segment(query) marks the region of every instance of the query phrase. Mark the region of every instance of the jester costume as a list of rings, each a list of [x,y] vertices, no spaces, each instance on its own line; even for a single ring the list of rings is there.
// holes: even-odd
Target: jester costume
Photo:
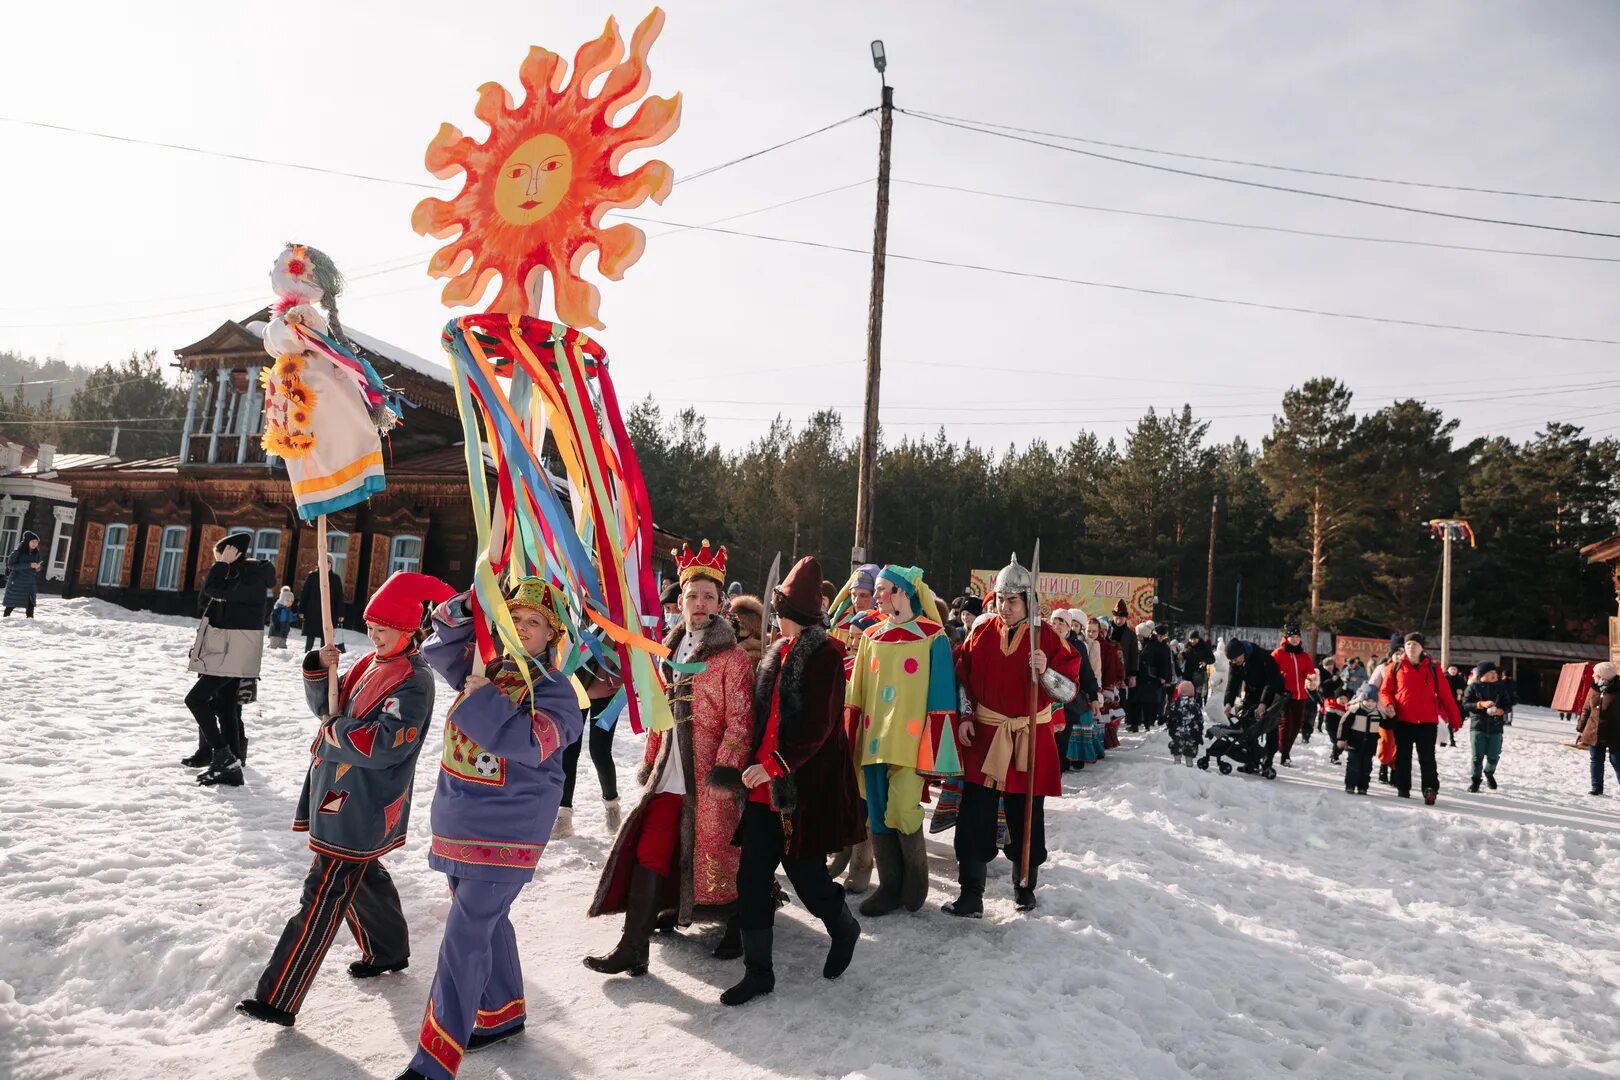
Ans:
[[[618,948],[604,957],[586,957],[585,965],[605,974],[644,974],[650,935],[661,911],[673,909],[669,925],[689,926],[700,907],[705,915],[728,918],[727,932],[715,954],[728,959],[741,954],[740,928],[731,919],[736,910],[739,851],[732,844],[742,809],[730,793],[709,785],[711,771],[721,765],[741,771],[747,765],[752,733],[753,661],[738,644],[732,624],[718,613],[699,619],[684,617],[665,638],[672,663],[667,695],[676,726],[650,733],[637,781],[647,787],[644,796],[621,827],[602,873],[588,915],[626,914],[625,927]],[[688,546],[676,559],[683,595],[713,588],[716,613],[725,573],[725,549],[712,550],[706,540],[695,555]]]
[[[959,774],[952,723],[958,699],[949,641],[941,624],[920,613],[938,611],[920,568],[890,566],[879,574],[880,601],[890,615],[861,634],[846,695],[845,714],[879,874],[879,888],[860,906],[862,915],[880,916],[903,904],[914,912],[927,900],[928,879],[921,796],[925,775],[950,776]]]
[[[580,738],[584,722],[574,685],[552,667],[549,655],[529,660],[503,656],[484,668],[488,683],[469,692],[464,689],[478,654],[469,593],[462,593],[433,611],[434,632],[422,649],[426,660],[459,694],[447,717],[443,749],[433,805],[429,866],[446,874],[453,897],[412,1069],[434,1080],[452,1080],[465,1052],[515,1034],[526,1022],[525,994],[510,906],[533,876],[557,814],[563,781],[562,751]],[[555,639],[563,631],[550,588],[539,579],[523,579],[507,602],[509,610],[531,608],[545,617]]]
[[[290,1027],[340,926],[347,920],[363,958],[350,966],[350,974],[362,978],[406,968],[409,955],[408,933],[398,894],[380,858],[405,843],[416,761],[431,721],[435,681],[413,638],[421,620],[422,603],[444,599],[451,587],[427,575],[396,571],[372,597],[365,610],[365,622],[404,632],[397,649],[386,656],[374,652],[361,657],[341,679],[337,715],[329,715],[328,674],[319,652],[309,652],[302,667],[309,706],[321,721],[292,828],[307,832],[314,857],[305,880],[299,910],[287,923],[252,998],[240,1002],[236,1010],[257,1019]]]
[[[829,612],[832,625],[827,634],[845,649],[845,680],[851,675],[857,641],[866,630],[881,620],[881,615],[876,608],[874,599],[878,574],[882,569],[875,564],[864,564],[854,571],[845,587],[835,598]]]
[[[1061,772],[1053,716],[1076,695],[1081,656],[1048,624],[1039,624],[1038,650],[1046,657],[1046,669],[1037,679],[1032,667],[1031,623],[1025,617],[1011,624],[999,613],[977,625],[956,653],[956,670],[965,696],[973,708],[974,735],[960,736],[965,785],[954,839],[962,897],[945,906],[947,913],[968,917],[980,916],[988,866],[997,851],[996,814],[1004,796],[1008,837],[1003,851],[1016,867],[1021,861],[1027,798],[1033,798],[1029,880],[1017,887],[1018,908],[1025,911],[1033,907],[1037,867],[1045,862],[1044,797],[1061,795]],[[1015,559],[998,576],[995,588],[1005,610],[1007,600],[1022,597],[1028,611],[1033,605],[1033,578]],[[1035,691],[1035,716],[1030,722],[1031,689]]]

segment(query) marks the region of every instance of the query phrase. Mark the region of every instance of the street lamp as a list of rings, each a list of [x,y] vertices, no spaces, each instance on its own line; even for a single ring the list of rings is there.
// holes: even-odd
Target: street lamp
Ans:
[[[871,50],[874,66],[881,76],[886,72],[886,56],[884,44],[881,40],[873,40],[871,44]]]

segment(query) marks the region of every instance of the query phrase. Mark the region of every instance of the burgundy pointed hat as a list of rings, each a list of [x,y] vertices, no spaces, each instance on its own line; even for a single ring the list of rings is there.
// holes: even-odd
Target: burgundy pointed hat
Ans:
[[[812,556],[805,556],[795,564],[785,579],[775,590],[772,597],[773,609],[780,615],[806,626],[819,625],[822,621],[822,589],[823,575],[818,561]]]

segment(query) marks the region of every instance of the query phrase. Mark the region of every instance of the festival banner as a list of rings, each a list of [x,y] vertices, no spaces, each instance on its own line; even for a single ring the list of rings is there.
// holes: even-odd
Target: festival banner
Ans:
[[[1369,672],[1389,654],[1389,639],[1385,637],[1363,637],[1339,636],[1336,640],[1336,648],[1334,654],[1341,666],[1353,656],[1358,657],[1363,661]]]
[[[1120,600],[1126,601],[1131,620],[1137,622],[1151,619],[1156,586],[1156,578],[1059,573],[1040,573],[1037,585],[1044,617],[1055,608],[1078,609],[1093,617],[1111,615]],[[981,597],[990,595],[997,574],[996,570],[971,570],[971,592]]]

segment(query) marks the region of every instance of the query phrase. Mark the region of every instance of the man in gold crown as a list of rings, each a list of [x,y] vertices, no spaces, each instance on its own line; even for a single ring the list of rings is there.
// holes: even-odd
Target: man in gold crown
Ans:
[[[753,735],[752,660],[737,642],[732,622],[720,615],[726,565],[725,547],[714,550],[706,539],[695,555],[686,544],[677,556],[681,617],[664,640],[670,650],[668,697],[676,724],[671,731],[650,733],[638,781],[647,787],[641,801],[620,830],[601,876],[589,915],[625,913],[624,933],[612,953],[585,959],[586,966],[601,973],[640,975],[647,971],[650,935],[662,909],[674,908],[676,925],[690,925],[697,909],[710,916],[727,916],[727,930],[714,955],[727,960],[742,955],[741,932],[733,918],[738,897],[739,849],[731,845],[743,808],[730,792],[708,785],[710,773],[718,765],[742,771],[750,762]]]

